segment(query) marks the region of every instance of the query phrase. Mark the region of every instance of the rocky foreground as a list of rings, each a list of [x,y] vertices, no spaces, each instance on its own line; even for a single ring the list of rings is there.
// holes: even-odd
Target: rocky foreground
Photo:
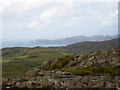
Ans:
[[[3,85],[2,83],[3,88],[53,88],[51,87],[58,88],[119,88],[120,86],[120,73],[118,60],[119,54],[119,50],[112,49],[112,50],[105,51],[107,50],[102,50],[88,53],[80,55],[68,55],[62,58],[59,58],[55,60],[45,62],[37,68],[33,70],[30,70],[24,75],[20,78],[3,78]]]
[[[73,74],[69,75],[65,75],[64,76],[65,72],[57,71],[50,71],[46,70],[44,71],[40,70],[42,71],[37,71],[38,74],[39,72],[39,76],[24,77],[22,78],[16,79],[18,78],[7,79],[3,78],[3,83],[4,87],[9,88],[47,88],[49,87],[60,88],[58,87],[63,88],[114,88],[119,87],[120,83],[119,80],[120,82],[120,77],[118,76],[83,76],[71,75]]]

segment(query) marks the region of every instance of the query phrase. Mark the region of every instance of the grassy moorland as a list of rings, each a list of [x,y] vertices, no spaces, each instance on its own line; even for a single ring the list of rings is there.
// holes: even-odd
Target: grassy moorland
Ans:
[[[49,66],[49,69],[55,69],[64,67],[64,65],[68,64],[71,60],[73,64],[74,55],[68,55],[61,59],[65,54],[65,53],[70,54],[76,54],[74,53],[80,54],[81,52],[81,55],[85,54],[87,52],[87,53],[91,51],[106,50],[106,49],[109,50],[114,48],[118,48],[118,40],[120,40],[120,39],[113,39],[113,40],[97,42],[82,42],[73,44],[63,47],[51,47],[47,48],[41,47],[30,48],[24,47],[4,48],[2,50],[2,54],[3,72],[3,77],[18,77],[22,75],[29,70],[41,65],[44,61],[49,61],[49,60],[53,61],[58,60],[59,62],[54,65],[53,64]],[[75,71],[70,71],[77,74],[78,74],[79,71],[81,71],[81,69],[76,70],[75,68]],[[95,71],[94,70],[94,67],[91,67],[91,72]],[[100,69],[106,72],[106,68],[102,68]],[[89,62],[88,65],[92,62],[87,61],[83,62],[85,63]],[[85,70],[86,73],[87,71],[86,68],[82,68]],[[115,68],[108,67],[112,70]],[[98,55],[102,55],[100,52]],[[97,70],[96,70],[96,72],[101,72]],[[85,53],[83,53],[84,51]],[[112,53],[111,55],[113,55]],[[106,59],[108,59],[107,57]]]
[[[53,60],[57,58],[57,57],[61,57],[64,56],[64,53],[60,52],[59,50],[55,50],[46,48],[39,47],[33,48],[26,48],[17,47],[13,48],[6,48],[2,49],[2,59],[3,59],[2,61],[3,65],[2,63],[3,71],[3,77],[18,77],[22,75],[27,71],[30,69],[32,69],[38,66],[44,62],[45,61],[49,60]]]

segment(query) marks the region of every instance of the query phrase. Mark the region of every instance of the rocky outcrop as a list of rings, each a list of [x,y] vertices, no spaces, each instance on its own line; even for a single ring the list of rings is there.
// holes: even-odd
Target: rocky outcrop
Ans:
[[[8,78],[10,79],[3,78],[3,87],[6,88],[116,88],[120,87],[120,73],[118,64],[119,50],[115,49],[111,49],[113,50],[103,50],[92,52],[85,53],[81,55],[77,54],[73,55],[66,55],[65,57],[56,59],[57,60],[47,61],[43,63],[43,64],[36,68],[32,70],[30,70],[24,75],[20,78]],[[86,74],[86,72],[89,72],[93,74]],[[83,74],[84,72],[84,75],[81,76],[81,72]],[[110,68],[107,67],[109,66]],[[101,71],[102,70],[104,71]]]
[[[49,88],[53,87],[56,88],[113,88],[120,87],[120,77],[118,76],[81,76],[70,74],[71,73],[67,74],[66,72],[57,71],[51,70],[53,71],[45,70],[40,70],[42,71],[37,71],[37,72],[33,74],[35,75],[29,75],[29,74],[34,72],[29,72],[23,77],[18,79],[18,78],[7,79],[3,78],[3,87],[10,88],[44,88],[48,87]]]
[[[100,67],[98,68],[108,66],[114,67],[118,67],[116,66],[120,64],[119,63],[120,50],[116,49],[112,49],[110,50],[102,50],[91,52],[86,53],[82,54],[67,55],[61,58],[59,58],[55,60],[51,61],[46,61],[42,66],[41,64],[40,68],[45,69],[58,69],[67,70],[76,69],[84,67],[94,66],[95,67]]]

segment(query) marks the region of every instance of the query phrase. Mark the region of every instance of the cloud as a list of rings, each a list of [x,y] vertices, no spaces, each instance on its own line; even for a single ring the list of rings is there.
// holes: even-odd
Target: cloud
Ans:
[[[52,23],[58,19],[62,17],[67,16],[67,15],[69,11],[73,11],[74,9],[73,2],[69,1],[70,2],[61,2],[63,3],[59,6],[51,7],[44,11],[40,14],[40,20],[44,23],[40,25],[42,25],[42,27],[47,25],[48,24]]]
[[[84,17],[80,16],[78,17],[74,17],[69,20],[73,22],[75,21],[78,21],[84,19]]]
[[[71,10],[73,10],[74,9],[73,2],[71,1],[67,2],[63,2],[65,3],[62,5],[64,5],[70,9]]]
[[[100,26],[108,26],[113,24],[116,19],[112,17],[110,16],[111,15],[107,16],[100,18],[99,22],[100,24]]]
[[[103,19],[102,18],[101,25],[102,26],[107,26],[112,24],[112,22],[111,18],[107,18],[107,17]]]
[[[42,28],[49,24],[55,22],[53,21],[58,21],[56,20],[66,15],[67,13],[67,11],[65,7],[63,6],[64,7],[59,6],[57,7],[55,7],[49,8],[45,11],[40,14],[40,22],[41,20],[42,24],[40,24],[39,28]]]
[[[13,9],[17,9],[19,13],[24,13],[24,12],[29,10],[38,8],[46,4],[46,3],[55,2],[57,1],[51,0],[0,0],[0,13],[1,13],[8,7],[14,4],[18,4],[19,5],[15,8]],[[67,6],[72,9],[73,7],[72,8],[72,4],[73,3],[70,2],[66,3]],[[65,2],[65,0],[64,0],[60,2]]]
[[[111,15],[109,16],[114,17],[118,15],[118,10],[116,10],[112,13],[111,14]]]
[[[89,24],[93,25],[96,24],[96,25],[101,27],[104,26],[108,26],[116,23],[117,19],[116,15],[117,16],[118,15],[117,4],[117,3],[115,4],[114,2],[113,4],[109,3],[104,3],[102,7],[100,3],[100,5],[96,5],[88,6],[88,8],[82,8],[82,10],[79,6],[79,11],[75,11],[78,13],[74,15],[76,16],[72,15],[74,16],[70,15],[72,16],[68,19],[67,20],[65,25],[69,26],[73,24],[81,24],[79,25],[83,24],[87,24],[91,25]],[[75,9],[73,10],[76,10],[76,6]],[[106,6],[107,4],[107,8]],[[112,7],[114,8],[111,8]]]
[[[78,23],[83,22],[84,19],[85,21],[85,17],[83,16],[77,16],[79,17],[75,17],[69,18],[65,24],[65,25],[69,26],[69,25]]]
[[[102,22],[100,23],[104,26],[107,26],[113,24],[116,19],[115,19],[118,14],[118,10],[115,10],[115,11],[109,14],[108,16],[101,18]]]
[[[0,13],[2,13],[6,8],[14,3],[15,3],[19,0],[1,0],[0,3]]]
[[[53,7],[51,8],[50,8],[42,13],[40,16],[40,19],[44,22],[48,22],[50,20],[55,19],[59,17],[61,17],[67,14],[65,13],[67,12],[65,8],[63,7]]]
[[[32,9],[38,8],[42,6],[46,3],[47,3],[47,0],[43,1],[33,0],[1,0],[0,3],[0,13],[1,13],[8,7],[14,4],[18,4],[19,5],[15,8],[13,8],[19,10],[17,11],[21,13]]]
[[[30,14],[33,15],[32,21],[33,20],[35,20],[26,25],[26,26],[30,28],[31,27],[42,27],[42,28],[49,24],[53,23],[53,24],[57,22],[61,24],[62,21],[63,23],[69,25],[73,24],[88,23],[92,24],[90,22],[98,24],[105,26],[106,25],[110,25],[112,24],[114,20],[113,18],[118,15],[118,11],[117,10],[113,11],[115,9],[116,3],[112,4],[113,3],[107,3],[101,4],[101,3],[97,5],[98,4],[94,5],[96,4],[91,5],[90,3],[87,3],[87,5],[81,5],[82,3],[79,5],[79,3],[74,3],[72,0],[68,2],[66,1],[65,1],[59,4],[61,5],[56,6],[56,4],[52,4],[54,5],[50,7],[46,7],[43,9],[41,8],[39,7],[44,7],[45,4],[48,3],[47,0],[43,1],[33,0],[2,0],[2,4],[0,1],[0,11],[4,11],[8,6],[13,6],[11,10],[14,12],[16,12],[20,14],[22,13],[21,17],[23,18],[29,14],[29,13],[30,12],[34,12],[34,8],[35,9],[36,9],[40,8],[39,10],[36,10],[35,13],[38,11],[37,14],[39,15],[34,14]],[[11,11],[10,12],[7,13],[11,13]],[[28,13],[24,13],[26,14],[23,13],[26,12]],[[106,14],[110,13],[109,14],[109,15]],[[16,11],[13,10],[18,10]],[[49,4],[51,4],[50,2]],[[26,11],[30,11],[28,12]],[[29,19],[28,17],[27,19]]]
[[[95,2],[92,0],[68,0],[70,1],[66,0],[57,0],[59,1],[53,0],[0,0],[0,14],[2,12],[8,7],[14,4],[19,4],[17,8],[18,12],[20,13],[24,13],[24,12],[29,10],[38,8],[46,4],[46,3],[55,2],[60,2],[64,3],[64,5],[68,7],[68,8],[72,10],[73,8],[74,10],[73,3],[75,2],[79,2],[77,3],[82,2]],[[108,9],[110,7],[111,8],[115,6],[111,4],[112,5],[107,5]],[[109,2],[107,1],[111,2],[109,0],[103,1],[105,0],[101,1],[102,2]],[[113,2],[118,2],[118,0],[114,0],[115,1]],[[99,0],[94,0],[97,2],[98,1],[99,3]],[[112,0],[110,0],[112,1],[114,1]]]
[[[33,1],[29,1],[20,3],[19,8],[17,10],[20,12],[18,13],[23,13],[30,10],[39,8],[46,4],[46,2],[38,2],[35,0]]]
[[[29,28],[31,28],[37,25],[37,21],[35,20],[31,22],[26,26]]]

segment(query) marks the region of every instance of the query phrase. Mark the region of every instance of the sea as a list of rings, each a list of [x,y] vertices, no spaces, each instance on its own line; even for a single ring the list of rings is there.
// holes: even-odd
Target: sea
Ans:
[[[58,45],[54,44],[33,44],[26,41],[14,41],[16,42],[12,41],[11,42],[9,41],[5,42],[3,42],[0,44],[0,48],[4,48],[13,47],[35,47],[39,46],[42,47],[54,47],[63,46],[67,46],[62,44],[61,45],[59,44],[60,45],[56,44]]]

